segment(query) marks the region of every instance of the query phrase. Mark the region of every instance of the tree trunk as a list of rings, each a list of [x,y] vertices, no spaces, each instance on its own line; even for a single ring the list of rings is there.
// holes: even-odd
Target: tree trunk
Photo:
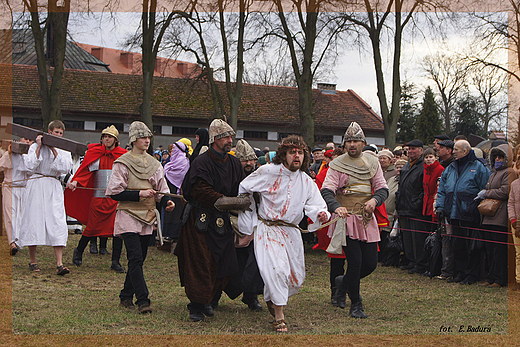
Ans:
[[[67,28],[70,9],[70,0],[65,0],[62,7],[57,5],[57,0],[49,0],[48,5],[48,11],[47,26],[44,30],[40,27],[38,7],[36,0],[23,1],[31,14],[30,26],[34,38],[41,100],[41,111],[45,130],[50,121],[62,118],[61,109],[61,90],[64,67]],[[48,32],[48,40],[52,41],[47,43],[51,49],[47,51],[49,62],[45,54],[44,35]],[[49,68],[48,64],[54,68],[51,72]],[[49,79],[51,84],[49,89]]]

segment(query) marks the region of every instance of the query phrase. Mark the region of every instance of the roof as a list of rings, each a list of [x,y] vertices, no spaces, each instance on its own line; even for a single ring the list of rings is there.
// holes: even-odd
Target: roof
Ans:
[[[34,48],[34,38],[31,29],[12,29],[12,60],[13,64],[36,65],[36,52]],[[65,62],[65,68],[70,69],[74,69],[94,71],[101,71],[110,72],[109,66],[81,48],[68,39],[66,43]],[[2,35],[6,35],[6,30],[1,30],[3,31]],[[46,35],[44,35],[44,44],[46,44]]]
[[[62,95],[62,113],[78,113],[124,115],[138,115],[142,96],[142,77],[137,75],[111,74],[97,72],[66,69],[63,76]],[[238,119],[239,124],[274,125],[278,128],[299,126],[298,103],[298,88],[247,84],[243,84],[243,94]],[[213,118],[211,94],[206,82],[199,80],[176,78],[154,78],[154,89],[152,99],[152,112],[154,116],[171,117],[183,119],[207,121]],[[313,89],[315,124],[317,130],[336,129],[346,129],[350,122],[357,121],[365,131],[383,132],[383,124],[381,119],[353,90],[339,91],[334,95],[321,93],[318,89]],[[12,66],[13,95],[12,108],[31,109],[40,109],[40,101],[37,71],[36,66],[10,65],[2,64],[0,68],[0,83],[7,83]],[[222,95],[226,95],[224,82],[217,82]],[[9,106],[8,97],[0,98],[0,105]],[[229,109],[227,97],[224,101],[224,109]]]
[[[86,44],[82,43],[75,43],[82,49],[94,55],[108,65],[112,73],[118,73],[140,75],[142,74],[142,54],[133,52]],[[160,57],[156,58],[156,67],[154,72],[154,76],[178,78],[187,77],[194,77],[199,76],[202,70],[197,64]]]

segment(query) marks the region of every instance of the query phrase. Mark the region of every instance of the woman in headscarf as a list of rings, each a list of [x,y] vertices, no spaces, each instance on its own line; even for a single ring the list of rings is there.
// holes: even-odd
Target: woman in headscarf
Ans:
[[[176,194],[181,194],[180,188],[184,178],[190,166],[189,148],[182,142],[179,141],[174,143],[170,152],[170,157],[169,162],[165,164],[164,169],[166,180],[171,193]],[[177,208],[170,212],[163,212],[163,237],[174,239],[178,238],[180,228],[182,212],[182,208]],[[171,198],[177,206],[183,206],[180,198]]]
[[[209,133],[207,129],[203,128],[199,128],[195,133],[196,141],[197,139],[197,144],[194,150],[193,149],[193,153],[190,157],[190,163],[200,154],[202,149],[202,153],[204,152],[203,147],[205,147],[206,151],[209,147]]]

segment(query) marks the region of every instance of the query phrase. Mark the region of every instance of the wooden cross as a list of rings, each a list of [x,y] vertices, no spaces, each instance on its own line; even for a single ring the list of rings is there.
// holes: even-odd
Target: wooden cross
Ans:
[[[84,155],[87,149],[87,145],[83,143],[78,142],[68,139],[49,134],[42,131],[31,128],[24,126],[18,124],[8,123],[5,131],[10,134],[29,139],[34,141],[38,135],[43,135],[42,143],[47,146],[59,148],[70,152],[76,154],[80,155]]]

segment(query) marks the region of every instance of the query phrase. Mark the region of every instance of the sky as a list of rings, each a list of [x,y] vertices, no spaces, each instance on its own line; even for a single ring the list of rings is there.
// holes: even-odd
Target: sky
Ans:
[[[356,49],[343,51],[332,69],[336,77],[330,77],[326,80],[317,80],[313,82],[337,83],[337,90],[345,91],[351,89],[364,99],[376,112],[380,114],[372,55],[370,52],[360,54]],[[134,33],[139,23],[140,13],[118,13],[116,20],[110,20],[106,14],[103,21],[99,19],[99,14],[95,14],[97,19],[85,18],[85,14],[71,16],[69,27],[72,38],[77,42],[114,48],[121,49],[125,38]],[[451,30],[445,40],[424,39],[424,37],[415,38],[412,42],[408,42],[403,45],[401,63],[401,78],[412,82],[421,90],[430,85],[435,91],[433,82],[427,79],[419,66],[419,62],[425,55],[434,53],[439,50],[447,51],[451,50],[456,51],[468,46],[471,37],[464,37]],[[385,53],[383,60],[390,69],[391,56]],[[391,83],[386,80],[387,98],[391,97],[390,91]],[[182,57],[178,59],[194,62],[191,56]],[[391,78],[389,72],[385,70],[385,78]],[[430,36],[424,30],[423,36]],[[418,96],[418,101],[422,100],[422,96]],[[503,59],[508,59],[504,55]]]

